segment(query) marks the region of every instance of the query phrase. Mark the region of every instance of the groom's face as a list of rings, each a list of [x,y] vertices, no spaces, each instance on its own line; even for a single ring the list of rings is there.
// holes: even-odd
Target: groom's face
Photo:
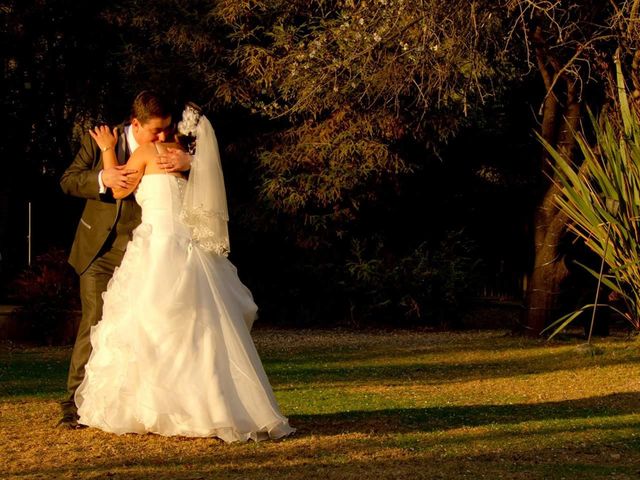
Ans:
[[[142,123],[136,118],[133,119],[131,123],[134,137],[140,146],[141,145],[157,141],[164,142],[171,126],[171,116],[163,118],[159,117],[153,117]]]

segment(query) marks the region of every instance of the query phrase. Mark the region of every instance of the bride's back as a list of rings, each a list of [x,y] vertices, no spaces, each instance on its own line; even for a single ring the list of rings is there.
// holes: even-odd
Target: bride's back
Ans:
[[[186,180],[179,176],[161,173],[150,173],[146,172],[139,184],[135,193],[135,198],[142,210],[142,223],[150,224],[155,234],[168,235],[176,234],[186,237],[190,236],[190,232],[182,220],[181,216]]]

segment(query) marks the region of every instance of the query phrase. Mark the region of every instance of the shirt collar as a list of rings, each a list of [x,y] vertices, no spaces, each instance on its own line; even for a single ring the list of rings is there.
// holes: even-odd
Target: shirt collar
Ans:
[[[130,154],[134,154],[133,153],[139,146],[133,134],[132,127],[131,125],[128,125],[124,127],[125,137],[126,135],[127,144],[129,151]]]

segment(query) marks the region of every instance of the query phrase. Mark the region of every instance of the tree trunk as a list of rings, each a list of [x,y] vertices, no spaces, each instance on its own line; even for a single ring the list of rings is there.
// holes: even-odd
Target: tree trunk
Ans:
[[[534,218],[535,238],[535,252],[533,268],[526,295],[526,319],[527,333],[533,336],[538,336],[554,317],[557,311],[557,301],[561,291],[561,284],[569,273],[559,251],[560,240],[565,231],[566,221],[566,216],[558,210],[554,203],[557,192],[557,187],[553,186],[546,193],[542,204],[538,209]]]
[[[559,250],[561,239],[566,230],[567,216],[556,206],[555,197],[559,193],[555,183],[547,186],[534,216],[534,262],[526,294],[525,324],[529,335],[536,336],[555,319],[561,287],[569,272]],[[545,58],[546,52],[540,47],[537,51],[538,66],[547,90],[547,94],[543,107],[543,116],[541,128],[541,134],[547,142],[569,158],[573,158],[575,143],[574,133],[579,126],[581,107],[575,79],[565,78],[555,84],[552,79],[554,71],[558,71],[552,59]],[[541,158],[542,162],[541,170],[545,176],[553,177],[547,152],[543,151]],[[561,93],[562,103],[557,97]],[[559,92],[560,87],[564,87],[564,91]]]

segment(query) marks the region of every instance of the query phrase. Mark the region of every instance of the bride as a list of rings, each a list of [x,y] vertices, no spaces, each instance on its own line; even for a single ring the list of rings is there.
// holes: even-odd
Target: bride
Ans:
[[[75,394],[80,424],[119,434],[131,432],[204,437],[217,436],[226,442],[280,438],[295,431],[280,412],[272,390],[250,335],[257,309],[250,292],[240,281],[235,268],[226,257],[229,252],[227,203],[216,137],[210,122],[194,105],[188,104],[178,127],[181,143],[194,155],[188,181],[178,173],[166,173],[155,163],[158,155],[177,145],[154,143],[139,147],[128,161],[127,167],[139,172],[135,184],[126,189],[114,189],[114,198],[123,198],[133,192],[142,209],[142,223],[135,231],[119,269],[115,273],[104,295],[103,319],[91,331],[92,354],[86,367],[85,378]],[[114,149],[117,136],[106,127],[99,127],[90,133],[103,152],[105,168],[118,165]]]

